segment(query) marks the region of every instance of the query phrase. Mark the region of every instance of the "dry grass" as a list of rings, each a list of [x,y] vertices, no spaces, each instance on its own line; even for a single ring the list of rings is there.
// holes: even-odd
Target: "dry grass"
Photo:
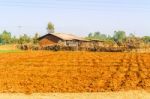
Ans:
[[[0,50],[17,50],[17,49],[15,44],[11,45],[0,45]]]
[[[14,53],[19,52],[23,52],[21,50],[17,49],[16,45],[14,44],[10,45],[0,45],[0,53],[13,53],[16,52]]]
[[[8,93],[4,94],[5,93],[1,94],[0,95],[0,99],[150,99],[150,93],[143,91],[128,91],[126,92],[113,92],[97,93],[35,93],[30,95],[26,95],[21,93],[11,94]]]

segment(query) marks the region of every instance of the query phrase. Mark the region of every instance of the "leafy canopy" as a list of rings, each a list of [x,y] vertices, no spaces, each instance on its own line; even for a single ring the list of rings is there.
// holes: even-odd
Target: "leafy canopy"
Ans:
[[[47,26],[48,33],[54,33],[55,29],[54,24],[50,22],[49,22]]]

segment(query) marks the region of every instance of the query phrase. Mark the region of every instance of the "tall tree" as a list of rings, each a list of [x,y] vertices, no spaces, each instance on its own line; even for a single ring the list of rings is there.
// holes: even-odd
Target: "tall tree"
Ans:
[[[48,33],[54,33],[55,29],[54,24],[50,22],[49,22],[47,26],[47,29]]]

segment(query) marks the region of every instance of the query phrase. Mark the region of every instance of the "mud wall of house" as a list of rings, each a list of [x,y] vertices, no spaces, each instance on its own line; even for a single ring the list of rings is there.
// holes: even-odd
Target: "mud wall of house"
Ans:
[[[69,40],[71,41],[66,41],[66,46],[71,46],[78,47],[79,45],[79,41]]]
[[[40,46],[44,47],[47,46],[58,44],[59,40],[60,41],[62,40],[54,36],[50,35],[49,35],[45,37],[44,37],[40,40],[39,41]]]

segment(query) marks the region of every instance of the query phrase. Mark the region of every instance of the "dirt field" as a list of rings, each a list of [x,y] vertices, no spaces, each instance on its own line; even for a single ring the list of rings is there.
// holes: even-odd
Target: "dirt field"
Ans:
[[[64,92],[105,92],[133,90],[143,90],[143,89],[148,91],[150,88],[150,53],[104,53],[82,52],[60,52],[36,51],[38,52],[33,52],[11,53],[0,53],[0,93],[28,93],[26,94],[35,93],[44,93],[57,92],[55,93]]]

